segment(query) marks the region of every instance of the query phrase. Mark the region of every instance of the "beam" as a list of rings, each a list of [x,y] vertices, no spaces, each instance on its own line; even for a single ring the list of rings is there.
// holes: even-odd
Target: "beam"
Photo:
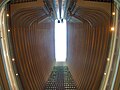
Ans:
[[[13,13],[19,9],[28,8],[33,8],[40,7],[44,7],[44,4],[42,0],[36,0],[38,1],[24,3],[11,4],[11,12],[13,12]]]
[[[84,1],[78,0],[77,2],[77,6],[79,6],[87,8],[93,8],[98,9],[98,8],[105,11],[109,14],[111,13],[111,4],[110,3],[100,2],[88,1]]]

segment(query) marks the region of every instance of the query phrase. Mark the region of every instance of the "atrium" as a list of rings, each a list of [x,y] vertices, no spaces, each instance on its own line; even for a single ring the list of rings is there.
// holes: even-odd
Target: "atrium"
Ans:
[[[0,90],[120,90],[120,0],[58,0],[0,0],[0,54]]]

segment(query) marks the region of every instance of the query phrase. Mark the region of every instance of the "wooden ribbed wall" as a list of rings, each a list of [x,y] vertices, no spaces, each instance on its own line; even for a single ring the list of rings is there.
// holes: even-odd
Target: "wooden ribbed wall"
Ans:
[[[2,55],[0,51],[0,90],[9,90],[9,88],[7,78],[5,73],[4,64],[2,63],[4,63],[2,59]],[[1,50],[1,49],[0,48],[0,50]]]
[[[36,0],[11,0],[11,2],[12,4],[23,3],[31,2],[38,1]]]
[[[30,9],[23,9],[18,11],[11,16],[11,37],[13,48],[14,53],[15,57],[15,63],[17,67],[18,73],[19,76],[24,90],[44,90],[44,87],[46,82],[48,78],[55,61],[54,44],[54,23],[52,22],[40,22],[49,16],[47,16],[42,8],[34,8]]]
[[[74,17],[80,20],[82,22],[76,23],[72,23],[68,22],[67,24],[68,29],[67,27],[68,36],[67,34],[68,40],[67,63],[75,81],[78,88],[78,90],[99,90],[100,85],[102,78],[103,77],[106,64],[109,50],[110,37],[111,35],[109,23],[110,18],[108,14],[101,10],[86,8],[78,7],[75,12]]]
[[[86,1],[90,1],[101,2],[111,2],[113,0],[83,0]]]

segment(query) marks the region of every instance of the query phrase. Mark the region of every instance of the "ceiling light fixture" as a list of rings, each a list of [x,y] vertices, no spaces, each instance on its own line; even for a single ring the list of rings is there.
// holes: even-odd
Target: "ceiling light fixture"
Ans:
[[[110,61],[110,58],[107,58],[107,61]]]
[[[12,61],[15,61],[14,57],[13,59],[12,57]]]
[[[106,75],[106,73],[103,74]]]
[[[112,12],[113,17],[115,14],[115,12]]]
[[[18,76],[18,73],[16,73],[16,76]]]
[[[8,32],[10,32],[10,29],[8,29]]]
[[[114,31],[114,27],[111,27],[111,31]]]
[[[9,17],[9,14],[7,14],[7,17]]]

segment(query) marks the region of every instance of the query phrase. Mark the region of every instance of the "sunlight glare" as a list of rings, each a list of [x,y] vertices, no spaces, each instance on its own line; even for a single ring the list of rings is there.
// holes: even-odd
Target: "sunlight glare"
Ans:
[[[66,60],[66,45],[67,47],[66,42],[67,44],[66,39],[67,35],[66,30],[66,20],[62,20],[64,21],[60,23],[58,23],[58,20],[55,20],[55,52],[56,62],[65,62]]]

